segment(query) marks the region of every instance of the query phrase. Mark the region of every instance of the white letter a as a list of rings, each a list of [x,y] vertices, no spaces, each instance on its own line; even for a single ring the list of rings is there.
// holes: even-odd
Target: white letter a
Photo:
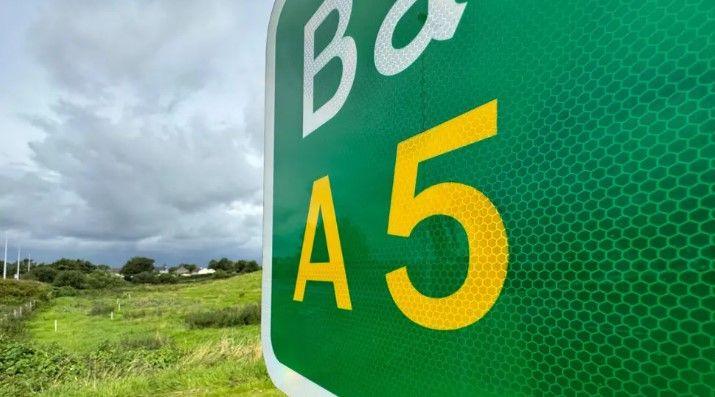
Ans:
[[[428,0],[428,13],[426,21],[419,33],[407,46],[397,49],[393,47],[392,40],[394,32],[399,22],[411,7],[415,4],[417,0],[397,0],[386,16],[379,30],[376,42],[374,55],[375,65],[378,71],[385,76],[393,76],[405,70],[417,60],[432,40],[444,41],[453,37],[466,7],[466,3],[458,3],[454,0]]]

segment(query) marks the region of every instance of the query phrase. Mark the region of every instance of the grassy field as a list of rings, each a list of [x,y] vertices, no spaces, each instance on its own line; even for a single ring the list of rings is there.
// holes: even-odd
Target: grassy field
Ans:
[[[79,296],[55,298],[36,311],[25,323],[23,342],[51,355],[58,352],[63,354],[59,360],[66,360],[62,371],[39,389],[31,387],[36,394],[50,396],[242,396],[271,396],[280,395],[271,384],[262,361],[259,337],[259,325],[206,328],[189,327],[186,317],[199,312],[211,314],[225,308],[258,303],[260,298],[260,272],[225,279],[205,281],[189,284],[143,286]]]

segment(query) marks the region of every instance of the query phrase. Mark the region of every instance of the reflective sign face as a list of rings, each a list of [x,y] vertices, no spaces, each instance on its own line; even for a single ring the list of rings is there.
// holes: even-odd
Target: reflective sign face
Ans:
[[[715,63],[713,41],[714,9],[709,1],[579,2],[444,0],[301,0],[276,3],[269,35],[267,85],[263,325],[264,352],[271,376],[278,386],[292,395],[598,395],[618,393],[635,395],[709,395],[713,392],[715,281]]]

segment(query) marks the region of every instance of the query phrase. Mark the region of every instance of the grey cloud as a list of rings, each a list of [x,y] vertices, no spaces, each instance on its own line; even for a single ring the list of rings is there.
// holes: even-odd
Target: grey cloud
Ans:
[[[98,258],[119,258],[141,252],[153,253],[162,261],[185,257],[206,259],[221,254],[259,256],[261,219],[263,49],[270,2],[192,1],[136,1],[118,2],[64,1],[45,4],[27,35],[32,54],[61,94],[48,113],[24,115],[26,121],[45,134],[43,138],[30,143],[33,167],[0,172],[0,184],[14,188],[0,191],[0,224],[5,224],[48,256],[60,256],[79,247]]]

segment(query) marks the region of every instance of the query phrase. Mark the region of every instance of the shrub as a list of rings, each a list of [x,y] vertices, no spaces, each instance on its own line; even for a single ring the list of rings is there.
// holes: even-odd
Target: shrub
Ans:
[[[58,348],[50,348],[46,350],[35,347],[31,347],[23,343],[0,336],[0,392],[7,390],[14,390],[10,395],[29,395],[40,391],[54,381],[64,376],[79,374],[82,370],[82,364],[72,357],[64,353]]]
[[[27,280],[6,280],[0,279],[0,303],[3,304],[12,305],[21,304],[33,299],[38,300],[46,300],[50,298],[51,289],[47,285],[40,282]]]
[[[198,312],[186,315],[185,322],[189,328],[212,328],[259,324],[261,319],[260,306],[256,304],[249,304],[249,305],[226,308],[210,311]]]
[[[67,286],[63,286],[54,289],[54,295],[57,297],[69,297],[78,295],[78,291],[75,288]]]
[[[231,277],[231,274],[223,270],[218,270],[214,273],[213,274],[213,278],[218,279],[222,279]]]
[[[49,266],[44,265],[40,265],[31,269],[29,276],[32,279],[43,282],[52,284],[57,274],[57,270]]]
[[[142,284],[173,284],[179,282],[179,276],[173,274],[165,273],[147,272],[143,272],[133,276],[131,280],[132,282]]]
[[[179,280],[178,281],[179,276],[173,274],[165,273],[161,273],[155,276],[155,280],[154,282],[158,284],[173,284],[178,282]]]
[[[95,302],[89,311],[89,315],[97,316],[100,315],[106,315],[115,310],[114,305],[104,302]]]
[[[121,286],[125,283],[123,279],[114,275],[114,274],[108,271],[102,270],[97,270],[92,272],[86,276],[86,281],[88,288],[95,289],[105,289],[116,288]]]
[[[228,272],[234,272],[236,269],[236,264],[230,260],[226,258],[222,258],[219,260],[211,260],[207,268],[217,270],[215,271],[222,270]]]
[[[91,262],[79,259],[69,259],[63,258],[48,265],[58,271],[65,271],[74,270],[82,272],[88,272],[94,269],[95,267]]]
[[[260,267],[258,263],[254,260],[247,262],[245,269],[244,267],[244,272],[247,273],[254,272],[260,270]]]
[[[259,270],[260,268],[258,264],[255,260],[248,261],[244,260],[240,260],[236,262],[236,271],[239,273],[250,273]]]
[[[120,272],[125,275],[137,275],[141,273],[150,272],[154,272],[154,259],[142,257],[134,257],[129,260],[122,268]]]
[[[133,277],[132,275],[131,281],[135,283],[146,284],[150,284],[155,282],[155,273],[152,271],[145,271],[147,272],[142,272],[134,275]]]
[[[58,287],[68,286],[77,289],[83,289],[87,287],[85,274],[80,271],[76,270],[69,270],[65,271],[60,271],[55,278],[53,284]]]

